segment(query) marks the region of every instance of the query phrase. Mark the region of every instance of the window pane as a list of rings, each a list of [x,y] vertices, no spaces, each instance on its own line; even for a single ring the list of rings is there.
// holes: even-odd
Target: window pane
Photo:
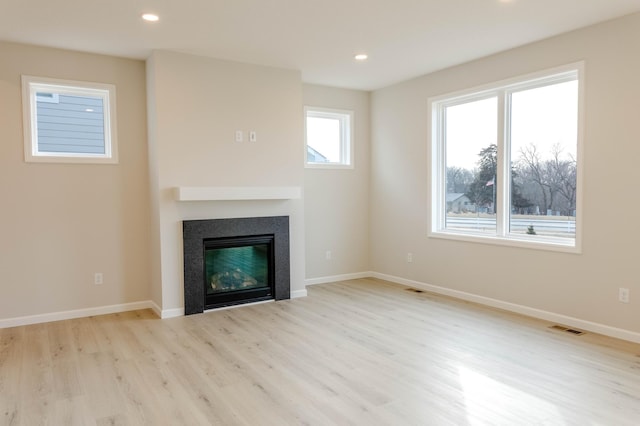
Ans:
[[[99,97],[67,95],[52,93],[38,92],[36,97],[37,137],[37,151],[44,153],[105,154],[105,137],[103,103],[103,99]]]
[[[576,80],[517,92],[511,94],[511,164],[512,176],[510,233],[575,238],[577,175],[576,171],[577,145],[577,134],[578,84]]]
[[[341,123],[339,119],[314,117],[307,117],[307,161],[318,163],[337,163],[341,162]]]
[[[495,202],[495,176],[497,164],[497,97],[485,99],[448,107],[445,110],[446,184],[446,228],[450,230],[458,230],[490,233],[495,235],[496,229]]]

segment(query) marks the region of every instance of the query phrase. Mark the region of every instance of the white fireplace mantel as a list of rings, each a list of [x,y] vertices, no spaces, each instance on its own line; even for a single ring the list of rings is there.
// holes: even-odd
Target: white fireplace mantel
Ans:
[[[246,187],[242,186],[234,187],[189,187],[181,186],[175,188],[175,197],[177,201],[218,201],[241,200],[280,200],[301,199],[301,188],[296,186],[288,187],[279,186],[277,187]]]

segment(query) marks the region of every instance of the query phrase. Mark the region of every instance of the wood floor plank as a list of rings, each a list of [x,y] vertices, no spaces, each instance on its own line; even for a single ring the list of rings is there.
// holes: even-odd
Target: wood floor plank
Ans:
[[[220,310],[192,316],[161,320],[146,310],[0,330],[0,425],[297,425],[445,425],[638,425],[640,418],[640,345],[588,333],[578,336],[550,329],[550,323],[437,295],[408,291],[405,287],[374,279],[359,279],[309,287],[306,298]]]
[[[95,426],[96,422],[92,414],[89,410],[89,406],[85,396],[78,396],[65,399],[58,399],[55,404],[54,414],[48,423],[54,425],[83,426]]]
[[[5,424],[14,424],[17,414],[17,409],[21,398],[20,393],[16,388],[20,382],[20,377],[22,366],[22,353],[25,347],[24,341],[25,327],[17,328],[12,328],[0,329],[0,414],[5,420]]]

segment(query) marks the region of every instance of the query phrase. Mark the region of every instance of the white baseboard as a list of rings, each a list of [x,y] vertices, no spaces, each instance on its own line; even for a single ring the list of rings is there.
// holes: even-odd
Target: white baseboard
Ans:
[[[56,312],[11,318],[4,319],[0,319],[0,328],[5,328],[50,322],[71,319],[124,312],[143,309],[151,309],[157,312],[157,305],[151,301],[142,301],[130,303],[105,306],[67,311]]]
[[[184,308],[174,308],[170,309],[165,309],[161,311],[160,315],[159,315],[161,319],[165,319],[178,317],[183,316],[185,315],[184,310]]]
[[[362,272],[358,273],[354,273],[316,278],[305,279],[305,286],[320,284],[349,280],[355,279],[368,278],[373,276],[374,272]]]
[[[301,290],[290,291],[290,298],[293,299],[298,298],[307,297],[307,290],[305,289]]]
[[[158,317],[162,318],[162,311],[160,307],[154,301],[150,301],[151,307],[151,308]]]
[[[184,308],[162,309],[153,301],[151,301],[152,306],[151,307],[155,314],[162,319],[172,318],[182,316],[184,316]]]
[[[177,317],[184,316],[185,314],[184,308],[177,308],[161,310],[155,302],[150,302],[153,304],[152,308],[157,315],[162,319],[165,319]],[[290,296],[291,299],[303,297],[307,297],[307,289],[291,291]],[[209,310],[210,311],[235,308],[249,305],[253,304],[273,302],[275,300],[267,300],[267,301],[244,304],[236,305],[228,307],[220,308]]]
[[[640,333],[588,321],[577,318],[525,306],[451,289],[393,276],[379,273],[372,273],[372,277],[425,290],[431,292],[504,310],[551,322],[573,327],[592,332],[637,343],[640,343]]]
[[[592,332],[633,342],[640,343],[640,333],[588,321],[577,318],[538,309],[482,296],[385,274],[374,272],[357,273],[310,279],[305,280],[305,285],[311,285],[371,277],[417,288],[439,294],[536,318],[573,327]],[[162,309],[152,300],[137,302],[58,312],[11,318],[0,319],[0,328],[5,328],[71,319],[124,312],[143,309],[151,309],[162,319],[184,316],[184,308]],[[307,289],[291,291],[291,299],[307,296]]]
[[[166,309],[162,310],[155,302],[151,302],[151,308],[161,319],[165,319],[177,317],[184,316],[185,314],[184,308],[180,308]],[[290,297],[291,299],[303,297],[307,297],[307,289],[291,291]],[[248,305],[246,304],[239,305],[233,306],[227,308],[240,307]],[[273,300],[269,300],[264,302],[256,302],[259,303],[273,302]],[[216,310],[224,309],[226,308],[218,308],[211,311]]]

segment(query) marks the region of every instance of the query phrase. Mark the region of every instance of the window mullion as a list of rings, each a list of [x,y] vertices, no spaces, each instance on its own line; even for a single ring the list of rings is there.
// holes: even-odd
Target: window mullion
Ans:
[[[495,200],[496,204],[496,232],[498,236],[506,236],[508,227],[508,207],[509,201],[507,196],[509,187],[508,158],[508,138],[506,134],[506,128],[508,121],[507,116],[507,109],[506,92],[503,90],[498,93],[497,130],[497,161],[495,183],[494,187],[496,192]]]
[[[504,138],[504,150],[503,148],[504,165],[503,172],[505,177],[504,180],[505,185],[504,210],[505,217],[504,226],[504,235],[510,234],[511,230],[511,222],[512,204],[513,200],[511,198],[513,192],[512,183],[512,154],[511,150],[512,146],[511,137],[512,133],[511,129],[512,123],[512,99],[510,90],[505,90],[503,98],[504,98],[504,125],[503,130]]]

